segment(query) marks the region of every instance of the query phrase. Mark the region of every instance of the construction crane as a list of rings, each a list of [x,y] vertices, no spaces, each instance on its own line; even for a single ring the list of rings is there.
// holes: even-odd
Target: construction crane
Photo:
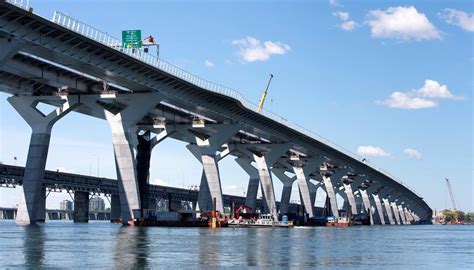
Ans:
[[[260,113],[260,112],[263,107],[267,94],[268,89],[270,85],[271,81],[273,77],[273,74],[270,74],[270,77],[267,84],[265,91],[263,93],[258,106],[257,112]]]
[[[454,212],[455,211],[457,211],[457,208],[454,196],[450,182],[448,178],[445,178],[448,189],[452,204]]]

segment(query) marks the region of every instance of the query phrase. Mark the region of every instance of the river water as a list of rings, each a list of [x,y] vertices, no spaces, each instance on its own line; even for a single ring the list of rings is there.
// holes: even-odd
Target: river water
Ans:
[[[289,229],[255,228],[223,228],[214,230],[205,228],[142,228],[124,227],[106,222],[91,222],[87,224],[76,224],[64,221],[49,221],[39,225],[23,227],[15,225],[13,221],[0,221],[0,268],[28,267],[37,268],[118,268],[125,269],[158,268],[216,268],[227,267],[284,268],[325,267],[338,269],[347,268],[394,269],[442,269],[473,269],[474,261],[474,226],[447,226],[435,225],[355,227],[342,229],[332,228],[293,228]]]

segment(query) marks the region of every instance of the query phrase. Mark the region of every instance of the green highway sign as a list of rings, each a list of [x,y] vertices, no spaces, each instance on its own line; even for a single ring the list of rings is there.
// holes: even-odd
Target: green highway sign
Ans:
[[[142,45],[141,30],[125,30],[123,31],[122,32],[122,44],[123,48],[140,48]]]

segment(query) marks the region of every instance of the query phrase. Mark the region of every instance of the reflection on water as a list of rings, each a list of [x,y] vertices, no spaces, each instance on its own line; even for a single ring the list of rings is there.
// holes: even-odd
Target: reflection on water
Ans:
[[[147,229],[149,228],[138,227],[140,228],[128,227],[120,227],[116,233],[116,240],[115,247],[114,264],[116,268],[125,269],[142,269],[147,268],[147,260],[149,256],[149,243]]]
[[[44,252],[45,234],[43,226],[37,225],[33,225],[31,226],[22,226],[20,230],[23,230],[24,237],[23,244],[23,251],[25,266],[39,268],[43,267],[44,257]]]
[[[426,268],[472,269],[474,261],[474,226],[393,226],[355,227],[347,229],[323,228],[294,228],[290,229],[266,228],[221,228],[213,230],[206,228],[143,228],[125,227],[104,222],[91,222],[87,224],[75,224],[71,222],[48,222],[36,226],[20,227],[11,222],[0,221],[0,268],[69,268],[132,269],[169,268],[175,269],[190,268],[252,267],[259,268],[287,268],[320,267],[340,269],[345,268]]]

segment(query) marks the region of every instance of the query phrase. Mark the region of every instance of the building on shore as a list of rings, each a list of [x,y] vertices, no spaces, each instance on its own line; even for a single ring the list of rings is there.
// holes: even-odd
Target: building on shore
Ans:
[[[104,211],[105,209],[105,204],[104,200],[100,197],[94,197],[90,199],[89,204],[89,211]]]
[[[73,210],[73,202],[69,200],[64,200],[60,202],[60,210]]]

